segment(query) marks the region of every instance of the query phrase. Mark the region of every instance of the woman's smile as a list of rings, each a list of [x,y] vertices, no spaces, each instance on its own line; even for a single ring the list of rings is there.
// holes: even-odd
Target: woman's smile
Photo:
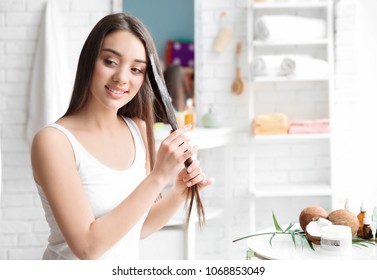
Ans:
[[[128,93],[128,91],[124,89],[112,86],[106,85],[105,86],[107,93],[112,97],[118,99],[122,98],[124,95]]]

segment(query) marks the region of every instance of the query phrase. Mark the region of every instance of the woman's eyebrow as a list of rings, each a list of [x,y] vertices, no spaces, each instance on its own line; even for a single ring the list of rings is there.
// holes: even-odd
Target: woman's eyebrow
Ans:
[[[106,48],[101,50],[104,51],[110,52],[117,56],[122,57],[122,54],[115,50],[110,48]]]
[[[119,52],[113,49],[109,48],[106,48],[101,50],[104,51],[110,52],[119,57],[120,57],[124,56]],[[146,64],[147,64],[147,61],[142,59],[135,59],[135,62]]]
[[[140,59],[135,59],[135,62],[146,64],[147,64],[147,61]]]

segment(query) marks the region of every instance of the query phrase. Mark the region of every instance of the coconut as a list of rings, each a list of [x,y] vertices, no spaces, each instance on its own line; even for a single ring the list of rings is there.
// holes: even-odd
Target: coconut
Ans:
[[[324,218],[319,218],[315,221],[311,221],[306,227],[305,233],[308,240],[315,244],[319,245],[321,240],[321,228],[325,226],[332,225],[332,222]]]
[[[358,230],[359,226],[359,222],[356,215],[349,211],[345,209],[338,209],[340,210],[335,210],[330,213],[327,218],[330,221],[335,225],[343,225],[351,227],[352,235],[354,237]]]
[[[309,223],[313,221],[317,221],[320,218],[327,218],[328,214],[326,210],[324,208],[317,206],[311,206],[304,208],[300,214],[299,218],[299,222],[301,227],[303,231],[306,231],[306,227]]]

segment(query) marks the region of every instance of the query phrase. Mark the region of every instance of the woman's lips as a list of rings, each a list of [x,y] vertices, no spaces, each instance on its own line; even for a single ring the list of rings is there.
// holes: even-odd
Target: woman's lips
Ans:
[[[114,98],[120,99],[119,98],[123,97],[124,93],[125,94],[129,92],[124,89],[116,87],[111,87],[107,85],[105,85],[105,87],[110,95]]]

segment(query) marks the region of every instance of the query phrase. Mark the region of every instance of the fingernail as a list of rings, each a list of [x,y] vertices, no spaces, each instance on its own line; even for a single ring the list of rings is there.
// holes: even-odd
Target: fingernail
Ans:
[[[187,172],[191,172],[192,170],[192,168],[190,167],[188,167]]]
[[[193,184],[191,182],[187,182],[186,185],[188,187],[189,187]]]

